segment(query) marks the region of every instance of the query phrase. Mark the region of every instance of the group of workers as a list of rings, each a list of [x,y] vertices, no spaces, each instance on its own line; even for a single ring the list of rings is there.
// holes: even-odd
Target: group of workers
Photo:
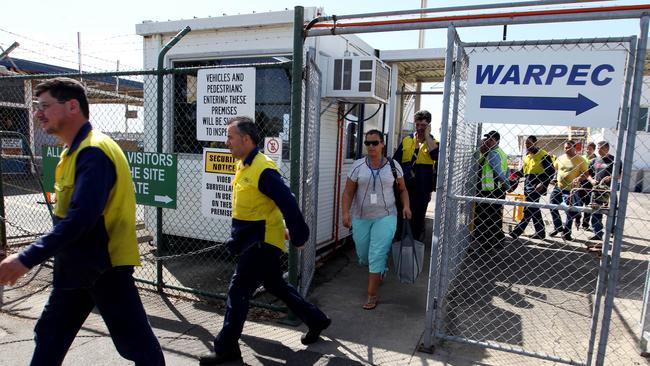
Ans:
[[[121,148],[108,136],[93,128],[89,121],[89,104],[84,86],[76,80],[60,77],[48,80],[35,87],[35,116],[46,133],[57,137],[65,144],[55,175],[56,202],[53,210],[55,223],[53,230],[18,253],[12,254],[0,262],[0,285],[13,284],[31,268],[54,256],[54,279],[49,299],[35,327],[35,348],[30,365],[60,365],[79,330],[95,306],[107,326],[119,354],[137,365],[165,365],[162,349],[150,325],[133,278],[133,267],[141,264],[135,230],[135,192],[127,160]],[[287,250],[285,241],[300,249],[308,241],[309,229],[294,197],[284,182],[274,161],[259,151],[260,132],[255,122],[247,117],[235,117],[228,122],[226,145],[237,160],[233,188],[232,232],[224,246],[239,259],[229,287],[222,329],[214,340],[214,350],[200,357],[200,365],[213,365],[242,359],[239,342],[253,292],[261,285],[284,302],[309,328],[300,341],[306,345],[319,341],[321,332],[330,326],[332,320],[317,307],[307,301],[282,277],[281,256]],[[436,185],[438,143],[431,133],[431,113],[419,110],[414,117],[416,132],[403,138],[392,159],[385,156],[383,132],[376,130],[366,131],[364,143],[369,154],[353,163],[343,196],[343,224],[351,229],[359,262],[369,267],[367,298],[362,309],[371,310],[377,306],[379,285],[387,273],[387,255],[402,220],[410,220],[415,239],[423,240],[426,210]],[[535,135],[526,140],[527,155],[518,176],[526,179],[524,194],[527,202],[538,202],[550,183],[555,185],[551,197],[551,203],[572,201],[575,206],[587,196],[571,189],[587,182],[593,186],[610,184],[614,161],[606,141],[598,144],[598,156],[589,163],[576,154],[574,141],[565,142],[565,153],[553,162],[545,151],[537,147]],[[479,148],[479,169],[478,198],[502,200],[515,186],[508,176],[507,155],[499,146],[500,134],[490,130]],[[498,246],[503,238],[501,205],[488,200],[477,203],[475,237],[492,247]],[[531,219],[536,231],[532,238],[545,238],[544,223],[538,208],[526,207],[523,219],[511,234],[515,238],[522,234]],[[554,235],[562,233],[565,239],[571,239],[571,223],[576,215],[570,211],[562,224],[558,210],[553,210]],[[595,238],[603,238],[602,215],[595,213],[590,216]]]
[[[592,201],[594,195],[608,196],[615,163],[615,159],[609,152],[609,143],[605,141],[588,145],[586,155],[578,155],[575,140],[564,141],[564,154],[555,158],[543,149],[537,146],[537,137],[531,134],[525,141],[526,152],[521,169],[509,174],[507,156],[499,146],[500,134],[494,130],[485,134],[479,149],[478,166],[479,174],[477,192],[479,198],[505,199],[506,193],[515,191],[519,178],[524,178],[524,198],[526,202],[539,203],[541,197],[547,193],[549,185],[553,185],[548,203],[566,206],[566,217],[563,222],[560,212],[562,209],[556,207],[550,210],[553,226],[553,230],[548,234],[552,237],[560,235],[567,241],[573,240],[571,229],[575,220],[576,227],[594,231],[589,240],[602,240],[604,234],[603,215],[597,210],[591,215],[587,209],[580,226],[580,212],[569,207],[586,206],[597,209],[599,204],[607,204],[607,200],[598,202]],[[503,205],[499,202],[479,200],[476,206],[473,236],[486,249],[501,246],[504,238],[502,218],[503,214]],[[533,221],[534,231],[530,239],[544,239],[546,235],[545,224],[539,207],[525,206],[522,219],[509,234],[514,240],[523,234],[529,222]]]

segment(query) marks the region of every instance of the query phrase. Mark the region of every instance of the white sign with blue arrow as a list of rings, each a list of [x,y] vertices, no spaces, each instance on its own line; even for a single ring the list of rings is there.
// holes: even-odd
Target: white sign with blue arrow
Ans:
[[[592,50],[549,50],[529,50],[498,52],[477,52],[470,54],[467,87],[467,102],[465,114],[466,120],[475,122],[574,126],[612,128],[616,127],[622,102],[625,68],[628,53],[624,49]]]

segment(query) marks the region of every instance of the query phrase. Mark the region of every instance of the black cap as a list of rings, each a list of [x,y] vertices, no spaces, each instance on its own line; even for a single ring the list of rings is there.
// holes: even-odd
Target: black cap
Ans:
[[[497,141],[501,140],[500,139],[500,135],[496,130],[495,132],[494,130],[489,132],[484,135],[484,138],[489,139],[491,138]]]

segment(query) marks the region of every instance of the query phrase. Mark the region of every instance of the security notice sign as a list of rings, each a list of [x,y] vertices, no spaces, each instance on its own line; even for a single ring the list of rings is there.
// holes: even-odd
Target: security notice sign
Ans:
[[[235,173],[235,164],[236,160],[227,149],[204,148],[203,155],[203,170],[201,200],[201,211],[204,216],[208,217],[226,219],[230,220],[232,216],[232,183]]]
[[[507,123],[615,128],[618,120],[619,108],[622,103],[622,97],[627,51],[622,49],[594,50],[552,50],[528,50],[497,52],[490,50],[470,54],[467,90],[466,120],[484,123]]]
[[[133,179],[137,204],[176,209],[177,204],[177,156],[173,154],[135,151],[125,151]],[[43,182],[46,192],[54,192],[55,171],[63,147],[44,145],[42,149],[43,163]]]
[[[220,68],[216,69],[200,69],[197,74],[197,141],[226,141],[226,132],[228,121],[235,116],[246,116],[254,118],[255,108],[255,68]]]

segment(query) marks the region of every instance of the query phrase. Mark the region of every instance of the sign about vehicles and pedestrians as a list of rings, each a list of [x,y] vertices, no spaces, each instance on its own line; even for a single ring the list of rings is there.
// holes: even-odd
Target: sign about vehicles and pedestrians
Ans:
[[[493,51],[495,50],[478,51],[470,54],[467,84],[467,99],[465,117],[467,121],[486,123],[505,123],[616,128],[624,85],[625,68],[628,52],[622,49],[593,50],[558,50],[549,48],[544,50]]]
[[[137,203],[140,204],[165,208],[177,208],[177,158],[176,154],[157,153],[153,152],[125,151],[133,179]],[[42,154],[43,160],[43,182],[46,191],[53,192],[55,171],[62,149],[58,146],[43,146]]]
[[[197,71],[197,106],[196,111],[197,118],[196,123],[197,141],[226,141],[226,130],[230,119],[236,116],[247,116],[254,119],[255,113],[255,101],[256,69],[250,68],[226,68],[202,69]]]

